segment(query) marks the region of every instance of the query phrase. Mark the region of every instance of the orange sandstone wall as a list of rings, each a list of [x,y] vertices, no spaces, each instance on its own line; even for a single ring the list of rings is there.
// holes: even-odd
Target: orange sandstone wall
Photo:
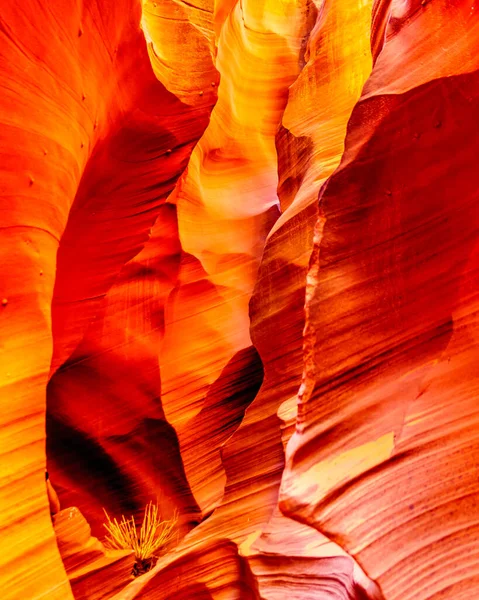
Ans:
[[[478,403],[477,350],[478,215],[475,156],[478,103],[477,53],[478,25],[473,6],[467,2],[393,3],[384,44],[350,121],[341,165],[320,192],[319,232],[309,271],[310,289],[306,303],[305,360],[296,431],[289,443],[281,493],[281,507],[286,513],[325,532],[349,551],[380,585],[386,599],[472,598],[478,591],[477,500]]]
[[[141,8],[137,2],[5,2],[1,8],[0,69],[2,85],[0,107],[2,271],[1,284],[2,365],[1,369],[2,425],[1,452],[2,594],[4,598],[72,598],[49,519],[44,475],[46,390],[53,351],[52,374],[61,373],[81,344],[85,332],[95,323],[102,298],[123,265],[144,243],[164,199],[185,166],[191,148],[207,124],[212,97],[189,109],[154,77],[148,58],[144,35],[140,29]],[[86,427],[97,428],[94,393],[84,402],[71,381],[57,396],[52,378],[48,412],[61,423],[60,433],[73,421],[77,437]],[[95,490],[94,469],[82,477],[83,447],[69,463],[66,475],[60,475],[55,463],[65,461],[75,445],[75,436],[69,436],[52,459],[53,481],[58,474],[60,496],[63,482],[72,483],[65,499],[74,489]],[[95,378],[82,382],[93,392]],[[175,144],[181,146],[177,155],[167,153]],[[190,110],[190,120],[185,128],[185,109]],[[61,435],[52,437],[51,443],[57,446]]]
[[[307,600],[317,597],[345,600],[472,598],[477,594],[477,342],[478,225],[475,173],[479,25],[472,0],[191,0],[93,0],[78,2],[6,0],[0,11],[0,171],[1,233],[0,324],[2,425],[0,451],[1,587],[6,600],[47,598]],[[131,555],[108,553],[101,544],[103,512],[140,515],[149,500],[157,500],[164,515],[180,514],[179,543],[146,576],[130,580]],[[43,475],[46,463],[64,510],[51,523]]]

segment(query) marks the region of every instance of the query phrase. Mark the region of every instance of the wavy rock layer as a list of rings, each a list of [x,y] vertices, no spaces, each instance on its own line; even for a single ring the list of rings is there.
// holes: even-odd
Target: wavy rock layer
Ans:
[[[45,393],[52,352],[51,308],[53,303],[54,370],[68,362],[82,340],[84,331],[95,321],[97,304],[127,256],[133,254],[146,236],[167,187],[159,192],[150,160],[168,150],[178,135],[174,122],[160,118],[165,112],[184,116],[182,103],[157,81],[148,62],[144,37],[139,29],[140,7],[134,2],[93,2],[3,3],[1,19],[1,93],[2,243],[2,359],[2,501],[1,524],[5,549],[2,553],[2,593],[5,598],[71,598],[49,519],[44,478],[45,454]],[[83,436],[86,421],[95,428],[95,397],[89,396],[85,405],[71,388],[64,391],[65,402],[52,400],[50,410],[63,428],[72,425],[76,436]],[[75,464],[86,454],[83,443],[74,459],[68,460],[73,436],[67,436],[67,443],[60,446],[52,461],[66,462],[68,491],[92,486],[89,477],[83,479]],[[192,109],[192,121],[198,124],[197,137],[206,124],[209,107]],[[186,165],[184,152],[175,162],[177,177]],[[165,169],[165,182],[174,177],[175,169]],[[86,381],[87,388],[95,390],[95,381]],[[195,142],[185,131],[183,141]],[[106,254],[100,248],[116,248]],[[55,446],[61,435],[50,440]],[[113,199],[119,201],[112,212]]]
[[[71,508],[59,512],[52,518],[59,551],[63,561],[74,595],[76,599],[86,600],[90,598],[107,599],[127,584],[134,564],[134,557],[132,551],[126,550],[108,550],[100,543],[98,539],[91,536],[91,528],[77,508]]]
[[[323,189],[320,198],[322,230],[310,269],[311,291],[307,299],[306,359],[297,430],[288,447],[288,464],[283,477],[281,504],[286,513],[320,529],[349,550],[379,583],[387,599],[469,598],[477,592],[477,512],[478,384],[475,362],[477,329],[478,221],[474,158],[477,142],[474,130],[477,112],[477,21],[469,4],[435,2],[428,4],[393,5],[383,49],[351,119],[342,164]]]
[[[2,419],[0,489],[2,544],[3,599],[258,599],[416,600],[475,597],[479,584],[477,545],[477,356],[478,222],[475,177],[479,28],[472,1],[318,0],[140,0],[7,3],[0,14],[1,261],[0,298]],[[164,516],[179,515],[178,546],[160,558],[152,572],[131,581],[132,554],[110,552],[102,546],[104,512],[140,516],[148,501],[157,501]],[[45,445],[50,476],[64,509],[50,519],[44,478]]]

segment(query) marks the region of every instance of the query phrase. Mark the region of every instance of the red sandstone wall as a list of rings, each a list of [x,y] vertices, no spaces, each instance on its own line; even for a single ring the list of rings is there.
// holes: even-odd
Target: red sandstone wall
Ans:
[[[306,600],[310,598],[432,600],[474,597],[478,585],[477,529],[477,268],[476,149],[478,25],[473,1],[194,0],[42,2],[7,3],[0,9],[1,297],[1,462],[2,592],[7,600],[46,598],[184,598]],[[146,502],[157,499],[164,514],[180,513],[179,545],[149,574],[130,583],[129,557],[109,555],[77,511],[66,511],[54,522],[62,564],[49,515],[43,471],[46,463],[63,507],[77,506],[98,538],[103,536],[103,511],[140,516]]]

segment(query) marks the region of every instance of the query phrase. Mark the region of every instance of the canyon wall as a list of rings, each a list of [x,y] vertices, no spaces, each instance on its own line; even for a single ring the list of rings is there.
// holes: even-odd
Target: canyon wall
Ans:
[[[475,158],[478,108],[479,26],[472,0],[143,0],[27,1],[21,4],[8,0],[0,10],[1,290],[1,468],[2,588],[5,599],[248,599],[428,600],[472,598],[479,588],[477,532],[478,502],[477,343],[478,225]],[[147,575],[131,580],[131,553],[113,553],[102,546],[104,513],[140,517],[150,499],[158,503],[165,518],[179,515],[177,543]],[[44,473],[46,465],[63,509],[51,519]]]
[[[289,444],[279,504],[285,513],[324,532],[354,555],[390,599],[470,598],[478,586],[477,516],[478,382],[476,371],[477,349],[478,218],[475,155],[478,106],[477,51],[478,23],[470,3],[426,3],[393,3],[383,47],[351,117],[340,166],[321,190],[316,240],[308,275],[303,373],[296,431]]]

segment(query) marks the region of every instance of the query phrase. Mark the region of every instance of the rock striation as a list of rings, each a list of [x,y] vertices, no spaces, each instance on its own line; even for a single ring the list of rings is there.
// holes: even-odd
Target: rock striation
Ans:
[[[208,600],[429,600],[473,598],[479,593],[478,360],[479,224],[476,169],[479,80],[479,24],[474,0],[86,0],[5,0],[0,11],[0,320],[1,466],[0,470],[1,586],[4,600]],[[138,523],[148,501],[157,502],[165,519],[178,514],[177,539],[149,573],[132,579],[132,552],[110,551],[102,545],[104,514],[134,516]],[[62,510],[51,516],[44,475],[46,464]]]
[[[310,285],[306,299],[305,364],[300,392],[296,430],[289,443],[280,501],[283,512],[323,531],[348,550],[380,585],[387,599],[467,598],[477,589],[477,467],[477,378],[474,368],[476,345],[478,215],[476,205],[475,168],[471,162],[476,142],[473,132],[477,105],[477,22],[470,4],[440,3],[392,3],[384,43],[362,95],[351,116],[341,164],[321,190],[319,225],[308,276]],[[439,57],[436,41],[446,33]]]

